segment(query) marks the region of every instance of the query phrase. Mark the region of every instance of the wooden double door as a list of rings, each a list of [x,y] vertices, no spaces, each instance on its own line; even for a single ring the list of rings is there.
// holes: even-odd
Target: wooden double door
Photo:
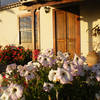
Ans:
[[[76,53],[79,55],[80,55],[80,26],[79,15],[78,15],[74,13],[62,10],[54,10],[53,13],[53,18],[54,32],[53,30],[54,36],[54,40],[53,38],[54,42],[54,48],[55,52],[59,51],[59,50],[63,52],[68,52],[72,54],[73,56],[75,52]]]

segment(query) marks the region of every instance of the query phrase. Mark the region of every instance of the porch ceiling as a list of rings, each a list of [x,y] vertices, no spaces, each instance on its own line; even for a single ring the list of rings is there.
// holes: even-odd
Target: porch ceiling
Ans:
[[[60,1],[55,1],[47,2],[43,4],[39,4],[39,3],[31,6],[25,7],[24,8],[25,9],[29,10],[33,10],[41,7],[48,6],[57,7],[55,8],[63,7],[67,5],[74,4],[85,0],[58,0]],[[23,10],[23,6],[22,8]]]

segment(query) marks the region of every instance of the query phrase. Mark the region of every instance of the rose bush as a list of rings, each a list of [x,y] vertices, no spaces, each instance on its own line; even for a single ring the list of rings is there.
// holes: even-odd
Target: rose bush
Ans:
[[[19,65],[13,64],[7,65],[6,72],[2,73],[0,76],[1,96],[1,100],[99,100],[100,98],[100,64],[97,64],[92,67],[88,67],[88,66],[85,61],[84,57],[80,57],[75,54],[74,58],[72,59],[70,59],[70,54],[66,52],[67,53],[63,53],[59,51],[57,54],[57,56],[54,54],[52,49],[47,49],[47,50],[40,52],[38,56],[36,61],[31,61],[24,65]]]

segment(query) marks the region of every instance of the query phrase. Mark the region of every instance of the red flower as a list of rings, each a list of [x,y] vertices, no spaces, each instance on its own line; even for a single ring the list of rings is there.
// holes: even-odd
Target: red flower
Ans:
[[[28,87],[28,83],[24,82],[25,89],[26,88]]]
[[[38,54],[39,56],[40,51],[41,50],[37,49],[33,51],[35,61],[36,59],[37,61]]]
[[[14,74],[14,78],[17,78],[19,76],[15,75]]]
[[[4,74],[3,78],[5,79],[6,77]]]
[[[19,55],[19,59],[22,60],[23,58],[22,54],[20,57]]]

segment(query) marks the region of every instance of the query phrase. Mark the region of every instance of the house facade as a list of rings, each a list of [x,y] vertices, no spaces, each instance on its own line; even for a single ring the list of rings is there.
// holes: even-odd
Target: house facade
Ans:
[[[18,6],[11,7],[13,6],[5,7],[6,8],[0,7],[2,8],[0,12],[0,45],[21,45],[27,48],[36,49],[43,49],[52,48],[56,51],[60,50],[64,52],[68,51],[72,54],[76,53],[80,55],[81,54],[85,56],[87,55],[89,51],[94,51],[98,43],[100,43],[100,35],[94,36],[90,35],[92,34],[91,29],[98,25],[99,27],[100,23],[100,7],[99,5],[100,1],[98,0],[94,1],[88,0],[89,1],[81,0],[65,0],[53,1],[51,0],[50,2],[42,3],[43,4],[38,3],[28,6],[23,5],[19,4],[15,4]],[[98,45],[98,51],[96,52],[100,52],[100,48]]]

